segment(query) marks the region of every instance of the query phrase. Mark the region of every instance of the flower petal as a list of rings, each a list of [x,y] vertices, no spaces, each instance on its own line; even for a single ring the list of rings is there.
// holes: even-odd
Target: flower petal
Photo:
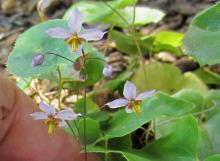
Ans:
[[[54,115],[56,111],[55,112],[55,108],[51,105],[48,105],[43,102],[42,101],[39,105],[40,109],[46,113],[48,115]]]
[[[60,127],[67,128],[68,126],[68,125],[65,120],[61,120],[63,121],[60,121],[58,126]]]
[[[69,109],[65,109],[67,110],[62,110],[58,112],[57,113],[54,117],[58,119],[65,120],[73,120],[77,118],[77,117],[81,115],[82,114],[77,114],[71,110]]]
[[[127,106],[125,109],[126,112],[128,113],[132,113],[134,111],[132,109]]]
[[[113,69],[111,65],[107,64],[106,64],[103,70],[103,75],[106,77],[110,77],[112,75],[113,71]]]
[[[78,9],[74,9],[71,14],[68,21],[68,25],[71,32],[72,33],[79,33],[82,27],[83,20],[83,16],[79,10]]]
[[[66,39],[72,36],[71,32],[64,28],[58,27],[54,27],[56,28],[51,28],[46,31],[46,32],[50,37],[57,38]]]
[[[125,106],[128,104],[128,100],[121,98],[119,99],[117,99],[113,101],[106,104],[107,105],[111,108],[117,108]]]
[[[135,98],[136,96],[136,88],[134,84],[129,81],[126,81],[125,86],[124,84],[124,89],[123,94],[126,99],[130,100]]]
[[[88,41],[96,41],[102,39],[104,35],[106,32],[104,32],[98,29],[88,29],[84,30],[81,34],[80,32],[79,37],[83,38]]]
[[[31,116],[36,120],[44,120],[48,118],[48,115],[44,112],[33,112],[35,113],[31,113],[30,116]]]
[[[150,90],[152,91],[147,91],[140,94],[136,97],[136,100],[143,100],[150,97],[154,96],[156,92],[156,90]]]
[[[75,54],[81,54],[82,52],[82,45],[81,45],[76,49]]]
[[[41,65],[44,61],[44,55],[40,53],[36,55],[35,55],[32,60],[32,67],[35,67]]]
[[[77,51],[73,51],[71,47],[72,46],[68,46],[69,51],[74,54],[78,54],[77,55],[82,53],[82,45],[81,45],[75,50]]]

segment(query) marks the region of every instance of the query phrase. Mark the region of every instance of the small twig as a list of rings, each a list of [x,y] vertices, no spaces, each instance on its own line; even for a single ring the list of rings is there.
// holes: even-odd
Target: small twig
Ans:
[[[7,37],[18,32],[25,30],[25,28],[24,27],[20,27],[22,28],[15,29],[11,31],[5,33],[1,33],[0,36],[0,40],[2,40]]]

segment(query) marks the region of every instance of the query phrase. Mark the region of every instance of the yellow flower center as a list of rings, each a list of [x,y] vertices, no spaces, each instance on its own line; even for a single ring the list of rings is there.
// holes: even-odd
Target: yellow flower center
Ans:
[[[131,100],[128,104],[128,108],[133,110],[134,112],[139,114],[141,111],[141,107],[140,106],[141,100]]]
[[[53,134],[55,129],[59,124],[59,120],[54,118],[53,116],[48,116],[48,119],[44,121],[44,125],[45,123],[48,127],[48,135],[51,136],[53,135],[51,134]]]
[[[69,46],[70,46],[72,51],[75,52],[82,43],[84,40],[84,39],[79,37],[77,33],[74,33],[73,35],[66,40],[66,42],[68,45]]]

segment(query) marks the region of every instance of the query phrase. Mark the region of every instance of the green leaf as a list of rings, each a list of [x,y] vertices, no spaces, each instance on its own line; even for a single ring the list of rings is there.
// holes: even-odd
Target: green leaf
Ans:
[[[107,2],[109,6],[108,6],[102,2],[80,2],[73,5],[66,13],[64,17],[66,19],[68,18],[71,11],[75,8],[77,8],[84,14],[85,18],[85,22],[94,24],[95,23],[103,23],[110,24],[121,27],[127,27],[133,24],[133,7],[129,6],[132,5],[137,1],[133,0],[118,0],[114,1],[111,1]],[[137,6],[135,10],[135,18],[134,25],[136,26],[140,26],[145,25],[151,23],[156,23],[160,21],[164,16],[163,12],[157,9],[154,9],[146,7],[141,7]],[[115,14],[115,10],[122,16],[124,20],[116,13]],[[125,20],[126,22],[123,21]]]
[[[161,21],[165,14],[161,11],[157,9],[150,8],[143,6],[136,6],[135,9],[135,20],[133,25],[133,10],[134,10],[133,6],[131,7],[127,7],[123,9],[118,10],[119,14],[126,20],[130,27],[131,25],[138,26],[142,26],[151,23],[157,23],[160,21]],[[113,15],[107,17],[105,21],[105,22],[111,24],[112,22],[115,26],[124,27],[128,27],[126,23],[115,13],[111,14]]]
[[[132,76],[134,70],[138,63],[138,57],[136,56],[132,56],[131,59],[130,63],[127,67],[126,72],[125,70],[122,74],[118,75],[115,79],[109,81],[105,84],[104,84],[103,88],[106,88],[113,91],[117,89],[127,80]]]
[[[105,87],[111,90],[115,90],[120,86],[127,80],[131,77],[132,73],[133,72],[127,71],[124,72],[118,76],[113,80],[111,80],[105,84],[104,83],[104,87]]]
[[[140,65],[138,69],[135,73],[131,79],[131,80],[136,86],[138,91],[140,92],[153,89],[160,90],[164,92],[171,93],[173,93],[172,92],[177,81],[181,76],[181,72],[180,71],[176,66],[172,64],[155,62],[150,62],[149,64],[145,64],[144,70],[142,65]],[[146,71],[146,76],[145,74]]]
[[[135,40],[136,39],[139,45],[142,52],[143,53],[148,53],[153,43],[154,39],[153,37],[144,37],[140,35],[127,35],[117,31],[113,30],[107,34],[109,34],[110,41],[111,39],[114,43],[115,42],[116,47],[119,51],[132,55],[138,55],[138,50],[136,45]]]
[[[108,17],[112,16],[113,12],[113,10],[107,6],[107,5],[102,2],[86,1],[82,1],[77,3],[76,3],[70,7],[67,11],[64,16],[64,19],[67,19],[72,11],[73,10],[76,8],[78,8],[83,14],[85,18],[85,22],[90,23],[103,23],[107,17]],[[111,1],[107,2],[112,8],[117,9],[126,7],[126,6],[134,4],[137,1],[135,0],[114,0],[116,1]]]
[[[208,107],[213,106],[218,106],[216,107],[220,106],[220,90],[209,90],[209,91],[206,98],[206,102],[207,106],[210,106]]]
[[[75,60],[78,56],[74,54],[69,51],[67,45],[64,40],[60,39],[51,38],[46,34],[46,30],[50,28],[57,27],[66,27],[67,25],[66,21],[62,20],[52,20],[37,25],[31,28],[22,34],[17,40],[14,48],[8,59],[7,65],[10,72],[14,74],[23,78],[36,77],[44,78],[54,80],[58,79],[57,73],[55,70],[57,65],[63,66],[64,63],[65,67],[61,69],[66,70],[66,73],[70,72],[72,68],[68,68],[71,63],[64,59],[54,55],[48,54],[44,54],[48,52],[59,54],[63,56],[72,60]],[[36,67],[32,67],[32,58],[38,53],[43,53],[45,57],[44,63],[41,65]],[[70,73],[69,76],[70,78]]]
[[[208,92],[206,99],[205,109],[203,109],[207,111],[202,114],[205,119],[204,120],[201,124],[200,137],[201,135],[199,150],[199,157],[202,159],[214,154],[219,154],[220,152],[220,146],[219,148],[220,143],[219,139],[220,135],[219,125],[220,117],[220,92],[219,90],[212,90]]]
[[[200,68],[192,73],[196,74],[204,83],[209,84],[220,85],[220,75],[209,70],[209,69],[204,68]]]
[[[191,116],[186,116],[181,118],[176,122],[172,133],[168,136],[160,139],[151,144],[149,144],[144,148],[140,150],[126,150],[128,149],[115,150],[116,146],[114,149],[109,149],[102,147],[93,145],[88,147],[88,151],[90,152],[103,153],[112,153],[112,155],[118,154],[122,154],[126,159],[128,161],[193,161],[197,160],[197,154],[198,132],[198,128],[197,121]]]
[[[169,96],[162,93],[158,93],[156,96],[151,99],[146,101],[141,105],[142,111],[138,116],[136,113],[127,114],[124,109],[117,112],[110,121],[109,123],[109,127],[105,130],[104,129],[105,138],[111,138],[124,136],[139,128],[142,125],[148,122],[153,119],[153,118],[158,117],[165,115],[177,115],[185,113],[193,109],[194,105],[188,102],[174,98],[170,97]]]
[[[208,119],[206,123],[206,124],[203,125],[203,129],[204,127],[207,131],[209,135],[209,139],[211,140],[213,153],[215,154],[216,153],[220,153],[220,146],[219,148],[220,142],[219,138],[220,136],[220,131],[219,127],[220,117],[220,112],[219,110],[214,112],[216,113],[216,114],[209,118]]]
[[[203,96],[198,92],[192,89],[184,89],[174,94],[173,97],[194,104],[195,108],[191,111],[189,112],[193,113],[202,112],[204,109],[204,104],[205,100]],[[180,117],[175,115],[173,116],[166,116],[160,117],[156,119],[155,118],[156,124],[156,138],[160,138],[168,135],[173,132],[174,126],[176,122],[179,118]],[[200,118],[200,115],[199,116]]]
[[[145,150],[149,159],[152,161],[196,161],[197,159],[197,154],[198,134],[198,127],[196,119],[193,117],[189,115],[182,118],[177,121],[172,134],[166,137],[162,138],[147,146]]]
[[[173,92],[175,92],[179,91],[183,89],[192,89],[199,92],[200,93],[204,96],[207,94],[208,90],[207,86],[195,75],[193,73],[187,72],[188,73],[184,73],[184,75],[177,81]]]
[[[86,63],[85,63],[86,68],[85,73],[86,71],[86,81],[78,81],[70,80],[69,82],[65,83],[65,87],[73,90],[84,89],[82,88],[90,86],[97,82],[101,79],[103,78],[103,70],[105,63],[104,59],[103,54],[94,49],[88,44],[86,50],[87,48],[88,58],[87,60],[86,58]]]
[[[203,109],[204,103],[205,101],[203,95],[198,92],[198,91],[191,89],[184,89],[180,91],[175,94],[174,95],[175,98],[182,99],[182,100],[190,102],[194,104],[195,106],[194,110],[191,112],[201,112]]]
[[[207,131],[207,130],[202,127],[200,127],[199,130],[199,135],[198,150],[198,156],[200,160],[204,160],[204,159],[209,156],[213,153],[212,151],[212,147],[213,149],[212,143],[209,137],[210,137],[208,132]]]
[[[99,110],[99,108],[97,104],[93,101],[93,99],[92,95],[87,95],[86,100],[87,113],[91,113],[91,112]],[[79,113],[83,113],[84,111],[84,98],[82,98],[78,100],[75,104],[76,111]]]
[[[195,17],[192,22],[187,32],[183,42],[184,43],[184,47],[189,55],[195,58],[201,65],[208,64],[210,64],[208,65],[220,63],[220,59],[219,55],[220,49],[219,43],[220,37],[220,32],[219,27],[220,23],[219,19],[220,19],[219,11],[220,13],[220,3],[217,3],[217,4],[210,8],[202,12]]]
[[[219,161],[220,159],[220,154],[215,155],[211,156],[204,160],[205,161]]]
[[[88,149],[89,152],[102,153],[114,153],[114,155],[116,154],[120,154],[125,158],[126,158],[127,161],[152,161],[148,159],[147,160],[146,156],[142,155],[144,154],[139,154],[139,153],[135,151],[133,153],[132,151],[130,152],[123,151],[117,150],[113,150],[107,149],[103,147],[99,147],[89,146]]]
[[[97,140],[98,138],[102,136],[102,134],[99,123],[98,121],[88,118],[86,120],[86,140],[87,138],[86,142],[87,144],[91,144]],[[79,138],[82,143],[84,143],[84,119],[80,119],[82,120],[79,120],[78,126],[79,132]]]
[[[159,32],[156,36],[155,34],[155,41],[153,45],[153,50],[155,53],[158,52],[163,51],[167,51],[177,55],[182,55],[181,50],[180,52],[180,47],[182,43],[182,40],[184,35],[180,33],[168,31],[161,31],[163,32]]]

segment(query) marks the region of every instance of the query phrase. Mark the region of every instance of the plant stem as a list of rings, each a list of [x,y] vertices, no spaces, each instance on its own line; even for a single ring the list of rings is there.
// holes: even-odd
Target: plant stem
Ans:
[[[75,134],[73,129],[70,123],[68,122],[70,121],[66,121],[67,124],[73,134],[75,138],[77,138],[76,134]]]
[[[126,25],[129,26],[129,23],[128,22],[119,12],[106,2],[102,0],[103,3],[113,11],[117,14]]]
[[[57,96],[58,98],[58,108],[61,109],[61,94],[63,86],[62,80],[62,76],[59,65],[57,68],[59,80],[59,88]]]
[[[87,142],[86,130],[87,126],[86,125],[87,112],[86,101],[86,95],[87,97],[86,93],[86,89],[84,89],[84,118],[83,116],[84,120],[84,145],[85,157],[85,161],[87,161],[87,145],[86,140]],[[85,73],[86,71],[86,59],[84,50],[82,48],[83,60],[83,66]],[[87,79],[88,78],[84,79],[87,80]],[[86,75],[85,76],[86,78]]]
[[[72,63],[73,63],[75,62],[70,59],[58,54],[49,52],[44,54],[47,54],[54,55],[64,59]]]
[[[60,70],[60,68],[58,65],[56,69],[58,72],[59,84],[59,88],[57,96],[58,100],[58,108],[61,109],[61,94],[63,86],[62,78],[62,74]],[[74,136],[76,137],[76,133],[75,135],[74,131],[71,126],[69,122],[67,120],[66,122],[67,124]],[[76,125],[77,131],[78,129]],[[74,121],[75,123],[75,120]]]
[[[134,28],[134,26],[136,15],[136,9],[135,5],[136,7],[136,2],[134,2],[133,7],[133,16],[131,30],[129,31],[133,32]]]

